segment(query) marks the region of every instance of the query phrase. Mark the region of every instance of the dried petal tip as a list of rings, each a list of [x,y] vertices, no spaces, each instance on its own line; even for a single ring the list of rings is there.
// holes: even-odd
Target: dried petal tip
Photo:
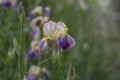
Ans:
[[[27,55],[28,58],[31,59],[35,59],[39,58],[39,54],[35,51],[34,50],[30,50]]]
[[[57,45],[65,51],[71,48],[75,45],[75,40],[69,35],[68,35],[64,37],[59,37],[57,43]]]

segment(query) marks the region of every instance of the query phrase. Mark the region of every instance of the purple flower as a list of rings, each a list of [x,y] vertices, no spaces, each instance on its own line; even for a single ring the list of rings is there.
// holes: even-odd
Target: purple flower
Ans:
[[[45,49],[46,49],[48,45],[46,40],[42,40],[40,45],[40,49],[39,54],[41,55]]]
[[[32,13],[28,14],[27,18],[30,19],[31,19],[35,18],[36,14],[35,13]]]
[[[64,37],[58,37],[57,45],[61,48],[63,48],[61,49],[65,51],[71,48],[75,45],[75,40],[69,35],[68,35]]]
[[[34,37],[39,37],[39,28],[37,27],[33,27],[31,32],[30,33],[31,36]]]
[[[37,77],[32,76],[34,75],[28,75],[28,80],[39,80],[39,78]]]
[[[5,0],[2,2],[2,6],[5,8],[7,8],[11,7],[12,4],[11,1],[7,0]]]
[[[36,59],[40,57],[38,56],[40,56],[38,52],[33,50],[30,50],[27,55],[28,58],[31,59]]]

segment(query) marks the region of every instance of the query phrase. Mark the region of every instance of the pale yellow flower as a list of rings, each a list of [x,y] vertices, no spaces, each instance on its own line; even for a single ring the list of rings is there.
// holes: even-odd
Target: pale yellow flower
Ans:
[[[40,6],[36,7],[35,9],[33,9],[31,13],[38,13],[40,16],[42,13],[42,6]]]
[[[38,66],[33,65],[29,70],[29,74],[31,74],[33,76],[38,77],[39,76],[41,72],[41,68]]]
[[[1,4],[3,0],[0,0],[0,2]]]
[[[43,32],[45,36],[49,39],[57,41],[57,40],[59,36],[63,36],[67,35],[67,32],[68,30],[66,26],[63,22],[59,22],[57,23],[53,21],[50,21],[46,23],[45,24],[43,28]]]

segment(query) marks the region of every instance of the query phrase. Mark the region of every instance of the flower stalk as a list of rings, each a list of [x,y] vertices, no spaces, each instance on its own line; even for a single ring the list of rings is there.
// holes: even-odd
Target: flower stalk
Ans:
[[[66,78],[63,66],[61,62],[62,52],[62,50],[58,48],[57,51],[57,58],[56,58],[60,69],[62,73],[64,80],[66,80]]]

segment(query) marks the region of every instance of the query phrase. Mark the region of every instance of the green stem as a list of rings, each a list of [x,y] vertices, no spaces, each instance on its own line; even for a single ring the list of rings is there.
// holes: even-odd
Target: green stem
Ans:
[[[19,63],[18,61],[19,65],[19,72],[20,80],[22,80],[22,75],[21,68],[22,70],[21,65],[21,60],[22,62],[21,58],[22,48],[23,44],[22,46],[23,40],[23,22],[21,22],[21,27],[20,40],[20,47],[18,55],[19,55],[18,59]]]
[[[24,71],[25,75],[26,78],[27,69],[27,65],[26,67],[27,63],[27,59],[28,59],[26,55],[24,65],[25,71],[24,69],[25,73]]]
[[[45,60],[37,64],[38,66],[47,61],[51,59],[53,57],[50,57]]]
[[[65,73],[63,67],[64,66],[60,66],[62,74],[63,74],[64,80],[66,80]]]
[[[59,49],[58,47],[57,57],[57,61],[58,63],[63,76],[64,80],[66,80],[65,71],[64,73],[63,64],[62,66],[61,62],[60,58],[61,60],[61,55],[62,53]]]
[[[18,56],[18,60],[19,72],[19,76],[20,80],[21,80],[21,62],[20,55],[20,51],[19,49]]]

